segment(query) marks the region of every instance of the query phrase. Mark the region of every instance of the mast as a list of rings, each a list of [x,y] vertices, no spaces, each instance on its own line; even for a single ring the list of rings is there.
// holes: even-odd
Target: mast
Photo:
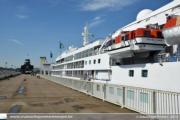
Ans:
[[[85,46],[90,42],[88,40],[89,34],[93,34],[91,33],[89,33],[88,30],[88,22],[86,20],[86,26],[84,28],[84,32],[82,34],[84,43],[83,41],[83,45]]]

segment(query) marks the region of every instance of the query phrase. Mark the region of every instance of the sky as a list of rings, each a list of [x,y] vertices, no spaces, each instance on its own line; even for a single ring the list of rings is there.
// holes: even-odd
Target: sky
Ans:
[[[48,63],[55,63],[55,59],[57,58],[60,53],[59,44],[59,40],[65,46],[62,51],[69,49],[69,46],[79,47],[83,45],[83,40],[82,33],[85,26],[85,22],[88,21],[89,28],[90,28],[89,32],[94,34],[95,37],[89,36],[89,41],[92,41],[98,38],[103,38],[107,37],[109,33],[113,34],[113,32],[130,23],[136,20],[137,15],[140,11],[144,9],[148,9],[155,10],[169,3],[174,0],[0,0],[0,67],[5,67],[5,62],[7,62],[7,67],[19,68],[24,64],[25,59],[30,59],[32,64],[36,68],[40,67],[40,57],[46,57]],[[50,51],[52,52],[54,58],[50,58]]]

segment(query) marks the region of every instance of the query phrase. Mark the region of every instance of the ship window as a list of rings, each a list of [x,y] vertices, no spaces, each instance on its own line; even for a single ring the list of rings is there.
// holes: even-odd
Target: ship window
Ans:
[[[114,95],[114,87],[109,87],[109,93],[113,95]]]
[[[86,51],[84,51],[84,57],[86,57]]]
[[[159,38],[163,38],[163,36],[161,32],[157,32],[157,37]]]
[[[82,52],[78,53],[78,58],[79,60],[82,56],[81,57],[81,53]]]
[[[129,76],[132,77],[134,76],[134,70],[129,70]]]
[[[146,37],[150,37],[150,31],[144,31],[144,36]]]
[[[113,45],[112,44],[112,39],[109,43],[109,46]]]
[[[74,60],[76,60],[76,53],[74,56]]]
[[[129,34],[128,34],[126,35],[125,36],[125,40],[129,40]]]
[[[85,65],[87,65],[87,61],[85,61]]]
[[[120,97],[122,97],[122,89],[118,88],[117,89],[117,95]]]
[[[91,64],[91,60],[89,60],[89,64]]]
[[[102,62],[101,61],[101,59],[98,59],[98,63]]]
[[[94,64],[96,64],[96,60],[94,60]]]
[[[142,77],[147,77],[148,75],[148,70],[142,70]]]
[[[87,56],[86,52],[88,51],[84,51],[84,57],[88,57]]]
[[[75,58],[78,59],[78,54],[77,55],[76,53]]]
[[[108,43],[110,42],[107,42],[105,46],[106,47],[108,47]]]
[[[112,40],[108,42],[107,41],[106,47],[113,45],[112,44]]]
[[[105,47],[108,47],[108,43],[110,42],[107,42]]]
[[[129,89],[127,95],[128,93],[127,97],[128,95],[128,99],[130,99],[134,100],[134,91],[130,90]]]
[[[100,91],[100,85],[97,85],[97,91]]]
[[[96,75],[98,75],[98,71],[96,71]]]
[[[106,45],[107,48],[109,46],[109,42],[107,42]]]
[[[86,50],[85,53],[85,57],[88,57],[88,50]]]
[[[85,51],[83,51],[82,53],[81,51],[82,57],[83,59],[85,56]]]
[[[88,56],[90,56],[90,49],[88,49]]]
[[[111,42],[114,42],[111,44],[115,44],[115,39]]]
[[[147,103],[148,103],[148,95],[149,94],[145,93],[140,92],[140,102]]]
[[[89,49],[89,56],[92,56],[93,52],[93,48]]]
[[[121,40],[124,40],[124,36],[123,37],[122,35]]]
[[[77,59],[79,59],[79,53],[77,53]]]

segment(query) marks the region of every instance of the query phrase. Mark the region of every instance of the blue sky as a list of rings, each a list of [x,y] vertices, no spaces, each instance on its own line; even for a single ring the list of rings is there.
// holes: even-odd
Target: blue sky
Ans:
[[[60,52],[59,47],[59,41],[62,41],[65,47],[61,50],[67,50],[69,46],[74,45],[74,47],[82,46],[83,42],[82,33],[85,25],[85,21],[88,21],[90,28],[91,28],[89,32],[93,33],[94,37],[89,36],[89,41],[99,38],[104,38],[118,29],[136,20],[136,17],[139,12],[144,9],[148,9],[155,10],[169,3],[174,0],[0,0],[0,67],[4,67],[6,62],[8,62],[7,66],[11,68],[11,65],[15,66],[19,68],[24,62],[27,58],[31,60],[31,64],[35,67],[39,67],[40,57],[46,56],[49,63],[50,61],[50,50],[53,54],[53,59],[52,57],[51,62],[55,63],[55,60]],[[142,7],[146,5],[146,7]]]

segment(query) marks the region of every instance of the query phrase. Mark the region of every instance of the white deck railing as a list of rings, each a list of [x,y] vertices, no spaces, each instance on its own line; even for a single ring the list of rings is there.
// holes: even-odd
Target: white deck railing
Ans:
[[[44,75],[40,75],[41,77],[54,82],[61,85],[71,88],[89,95],[103,100],[104,101],[110,102],[117,105],[145,114],[155,114],[153,113],[162,114],[180,114],[180,94],[178,93],[174,93],[165,91],[161,91],[148,89],[134,87],[119,85],[109,84],[105,83],[101,83],[90,81],[80,80],[70,79],[58,77]]]

